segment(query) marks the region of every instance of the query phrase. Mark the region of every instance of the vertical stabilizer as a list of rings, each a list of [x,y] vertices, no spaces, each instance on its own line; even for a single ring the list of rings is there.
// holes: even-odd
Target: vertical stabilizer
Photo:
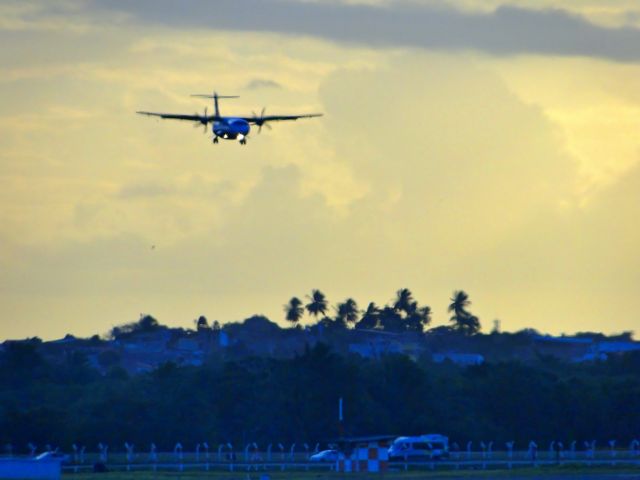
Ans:
[[[237,96],[227,96],[219,95],[215,92],[213,92],[213,95],[203,94],[193,94],[191,95],[192,97],[211,98],[214,100],[214,113],[216,117],[220,117],[219,103],[218,100],[221,99],[236,98],[240,98]]]
[[[219,109],[218,100],[218,96],[216,92],[213,93],[214,103],[214,110],[215,114],[217,117],[220,116]]]

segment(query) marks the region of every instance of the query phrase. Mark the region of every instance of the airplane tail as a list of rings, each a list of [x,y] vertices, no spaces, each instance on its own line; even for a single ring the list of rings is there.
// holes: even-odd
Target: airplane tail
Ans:
[[[238,97],[240,96],[227,96],[219,95],[215,92],[214,91],[213,95],[203,94],[193,94],[190,96],[195,97],[206,98],[210,98],[214,99],[214,104],[215,116],[218,117],[220,116],[218,101],[218,99],[240,98]]]

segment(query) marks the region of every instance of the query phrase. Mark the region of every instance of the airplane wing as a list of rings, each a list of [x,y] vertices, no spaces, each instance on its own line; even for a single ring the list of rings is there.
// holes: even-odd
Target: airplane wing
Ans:
[[[158,117],[164,119],[171,119],[191,121],[196,122],[207,123],[218,120],[218,117],[214,115],[205,116],[203,115],[174,114],[160,113],[141,111],[135,112],[138,114]]]
[[[314,114],[290,115],[270,115],[258,117],[254,116],[250,117],[241,117],[246,121],[258,125],[273,121],[281,121],[296,120],[302,118],[310,118],[324,116],[320,113],[312,113]]]

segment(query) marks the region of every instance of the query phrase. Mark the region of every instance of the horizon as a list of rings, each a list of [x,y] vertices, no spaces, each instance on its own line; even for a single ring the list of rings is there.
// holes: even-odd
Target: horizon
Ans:
[[[228,324],[259,313],[284,326],[283,306],[293,295],[303,298],[314,288],[321,288],[333,305],[352,297],[362,310],[371,301],[386,305],[398,288],[409,287],[420,304],[433,308],[432,326],[448,325],[447,303],[454,289],[466,290],[486,332],[498,318],[505,332],[532,328],[548,333],[592,331],[611,334],[635,330],[640,309],[640,133],[640,5],[634,0],[444,0],[220,0],[214,5],[204,0],[116,2],[101,0],[8,0],[0,4],[0,130],[0,330],[4,338],[57,338],[103,332],[148,312],[165,324],[184,328],[200,315]],[[190,124],[135,115],[139,111],[193,114],[213,105],[190,94],[215,91],[241,98],[221,101],[221,114],[251,115],[266,106],[266,115],[324,113],[323,117],[273,125],[273,130],[251,131],[246,147],[228,141],[217,145]]]
[[[35,335],[22,338],[0,338],[0,345],[5,341],[20,341],[38,338],[44,342],[60,340],[70,335],[77,339],[89,339],[97,334],[101,340],[109,340],[114,328],[121,327],[138,321],[144,317],[149,316],[157,320],[159,328],[182,329],[186,331],[198,331],[196,324],[200,316],[197,316],[189,322],[182,324],[173,324],[165,323],[152,313],[139,313],[139,319],[127,321],[112,325],[106,332],[96,332],[80,335],[73,332],[67,332],[61,336],[48,338]],[[278,321],[266,315],[259,313],[255,313],[241,319],[221,322],[204,314],[200,315],[207,320],[209,328],[213,328],[213,323],[217,321],[222,329],[228,324],[241,324],[252,317],[262,317],[275,324],[282,329],[292,328],[291,329],[312,327],[318,324],[322,318],[312,317],[307,310],[299,321],[295,323],[288,321]],[[528,330],[535,332],[542,336],[559,337],[573,337],[586,334],[603,335],[607,337],[613,337],[630,333],[632,341],[639,341],[634,338],[636,332],[633,330],[614,332],[587,331],[562,332],[555,334],[539,330],[533,326],[526,327],[516,330],[505,330],[500,323],[497,333],[513,334]],[[432,322],[424,326],[423,335],[433,329],[445,326],[453,327],[454,323],[450,321],[444,324],[436,324]],[[477,335],[489,335],[494,333],[494,322],[491,322],[491,329],[481,322],[481,327]],[[346,329],[350,331],[359,331],[352,326],[347,326]],[[383,331],[379,326],[371,329],[365,329],[362,331],[369,331],[379,329]],[[329,319],[334,317],[328,313]],[[400,332],[404,333],[416,333],[414,332]],[[364,313],[360,309],[360,314]]]

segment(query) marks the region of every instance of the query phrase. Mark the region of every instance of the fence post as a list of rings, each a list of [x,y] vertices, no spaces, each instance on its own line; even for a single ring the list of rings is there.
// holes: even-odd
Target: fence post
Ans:
[[[127,442],[124,443],[124,444],[127,454],[126,452],[127,467],[127,471],[130,471],[131,467],[131,463],[133,458],[134,449],[134,445]]]
[[[513,449],[515,441],[508,441],[510,442],[506,442],[507,454],[508,461],[507,466],[508,464],[508,469],[512,469]]]
[[[156,444],[152,442],[150,445],[149,459],[152,463],[152,467],[154,472],[157,471],[157,449]]]
[[[174,448],[174,454],[179,463],[179,471],[181,471],[182,472],[184,468],[183,463],[183,447],[181,443],[177,442]]]
[[[30,456],[34,457],[37,450],[37,449],[36,445],[30,442],[27,445],[28,448],[30,452]]]
[[[528,452],[534,467],[537,466],[537,450],[538,448],[536,443],[532,440],[529,444],[529,448]]]

